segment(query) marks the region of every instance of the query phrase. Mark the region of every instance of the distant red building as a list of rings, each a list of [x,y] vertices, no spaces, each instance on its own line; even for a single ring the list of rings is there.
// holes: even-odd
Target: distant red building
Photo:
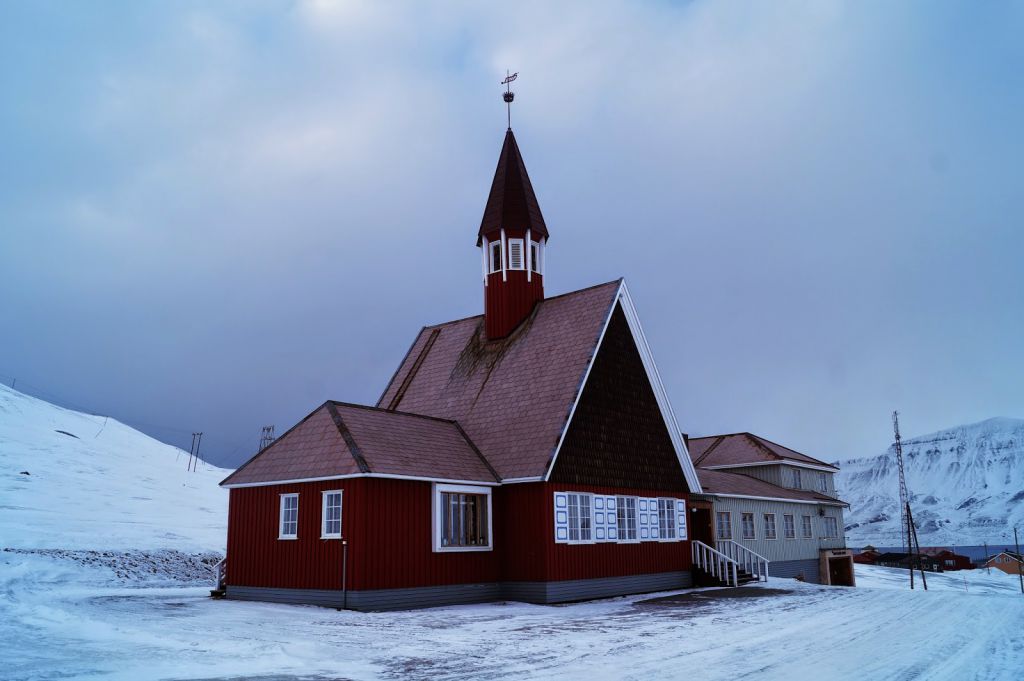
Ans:
[[[713,544],[710,503],[692,498],[702,492],[624,281],[620,280],[550,298],[543,296],[548,232],[512,130],[507,131],[477,239],[481,252],[485,314],[422,328],[375,406],[326,402],[222,482],[230,490],[226,582],[226,597],[378,610],[502,599],[547,603],[690,586],[692,538]]]
[[[943,571],[950,571],[974,569],[975,566],[972,560],[967,556],[958,554],[947,548],[939,547],[921,548],[921,553],[931,557],[941,562]]]

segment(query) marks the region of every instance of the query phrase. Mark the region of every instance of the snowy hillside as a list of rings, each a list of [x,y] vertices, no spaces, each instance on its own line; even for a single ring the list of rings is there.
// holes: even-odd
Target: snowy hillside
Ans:
[[[984,421],[905,440],[903,444],[907,482],[921,545],[996,544],[1011,541],[1013,525],[1024,525],[1024,419],[993,418]],[[840,496],[851,504],[847,516],[847,534],[853,547],[869,543],[885,546],[900,546],[898,495],[898,476],[894,450],[891,445],[886,452],[876,457],[841,461],[838,480]]]
[[[197,472],[186,472],[187,452],[159,442],[115,420],[67,410],[0,385],[0,549],[119,550],[147,550],[212,551],[223,552],[225,543],[227,493],[216,486],[229,472],[200,462]]]

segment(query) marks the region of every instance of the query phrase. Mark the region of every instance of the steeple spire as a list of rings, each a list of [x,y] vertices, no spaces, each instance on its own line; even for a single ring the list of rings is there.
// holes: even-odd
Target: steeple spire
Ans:
[[[498,339],[508,335],[531,314],[535,304],[544,298],[543,286],[546,245],[549,234],[513,132],[510,127],[506,133],[479,230],[477,245],[482,248],[483,276],[485,288],[485,329],[488,339]]]

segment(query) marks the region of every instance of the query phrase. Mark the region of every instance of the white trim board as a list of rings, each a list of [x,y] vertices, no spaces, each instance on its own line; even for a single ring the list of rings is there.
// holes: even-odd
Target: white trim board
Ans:
[[[221,486],[228,489],[302,483],[363,478],[375,478],[409,480],[438,483],[459,484],[494,487],[499,486],[499,482],[448,479],[391,474],[375,473],[357,473],[342,475],[258,482],[226,484]]]
[[[558,441],[544,477],[544,481],[549,481],[573,417],[584,392],[586,384],[601,348],[614,311],[617,305],[621,305],[636,347],[640,355],[649,381],[678,460],[691,493],[699,495],[702,491],[697,474],[681,436],[681,432],[672,409],[634,306],[624,280],[620,280],[619,288],[606,316],[596,347],[578,390],[568,417],[559,436]]]
[[[804,500],[759,496],[721,493],[715,492],[706,492],[705,494],[712,496],[729,498],[750,499],[791,503],[830,506],[841,508],[845,508],[850,505],[843,502],[837,502]]]
[[[789,459],[783,459],[772,461],[763,461],[734,464],[727,464],[704,466],[702,468],[713,470],[761,466],[784,465],[831,473],[838,473],[840,469],[826,465],[820,465],[810,464]]]

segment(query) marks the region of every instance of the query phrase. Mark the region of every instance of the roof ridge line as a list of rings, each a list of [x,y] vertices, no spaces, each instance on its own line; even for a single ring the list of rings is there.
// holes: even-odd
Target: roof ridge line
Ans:
[[[332,401],[327,404],[327,409],[339,432],[349,449],[350,454],[363,474],[371,473],[371,470],[359,447],[350,431],[345,424],[335,403]]]
[[[381,407],[347,402],[336,400],[328,400],[326,404],[330,404],[376,412],[421,418],[446,423],[456,423],[455,420],[418,413],[398,410],[393,410]]]
[[[694,462],[695,468],[701,464],[724,440],[726,436],[718,436],[716,441]]]
[[[458,421],[453,420],[452,422],[470,447],[477,455],[481,461],[494,477],[495,480],[500,483],[502,479],[501,477],[479,449],[475,443],[464,430]]]
[[[776,442],[762,436],[750,433],[746,433],[754,438],[771,444],[812,460],[826,466],[833,468],[837,468],[837,467],[821,460]]]

